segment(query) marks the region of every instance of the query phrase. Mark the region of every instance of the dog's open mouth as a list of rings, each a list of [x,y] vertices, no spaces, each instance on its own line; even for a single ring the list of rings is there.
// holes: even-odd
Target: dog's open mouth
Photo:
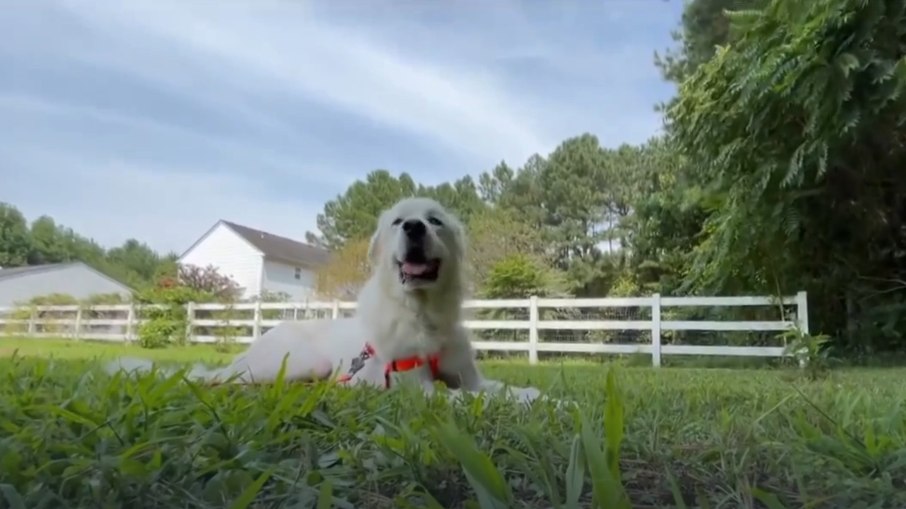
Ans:
[[[402,283],[415,282],[415,281],[426,282],[433,282],[437,280],[439,274],[440,264],[440,259],[433,259],[418,262],[412,261],[408,261],[398,262],[400,279]]]

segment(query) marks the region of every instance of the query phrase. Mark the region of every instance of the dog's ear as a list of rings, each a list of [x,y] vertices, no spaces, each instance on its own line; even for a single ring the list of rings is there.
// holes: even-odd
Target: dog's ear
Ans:
[[[468,249],[465,228],[462,222],[454,215],[447,213],[446,223],[455,238],[455,255],[460,262],[464,261]]]
[[[374,264],[377,256],[379,255],[378,248],[378,241],[382,230],[382,226],[384,222],[384,214],[382,213],[378,218],[374,232],[370,240],[367,252],[367,258],[370,263]]]
[[[373,264],[375,260],[377,253],[377,243],[379,236],[379,229],[376,229],[370,240],[367,252],[367,258],[369,262]]]

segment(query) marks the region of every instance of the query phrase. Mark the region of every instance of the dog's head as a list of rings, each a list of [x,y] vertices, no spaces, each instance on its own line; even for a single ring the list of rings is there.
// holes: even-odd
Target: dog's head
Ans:
[[[451,285],[460,283],[462,264],[465,248],[463,227],[456,217],[449,213],[437,201],[427,198],[405,198],[380,215],[376,231],[371,239],[368,255],[374,269],[385,282],[397,284],[402,291],[449,289]]]

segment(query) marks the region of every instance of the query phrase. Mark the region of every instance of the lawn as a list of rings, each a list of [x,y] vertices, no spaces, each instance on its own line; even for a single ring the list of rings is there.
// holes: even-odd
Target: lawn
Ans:
[[[559,409],[548,403],[525,408],[504,402],[452,404],[441,397],[426,398],[404,387],[397,391],[351,390],[329,384],[280,384],[255,388],[194,386],[174,377],[111,378],[96,371],[97,359],[137,354],[175,363],[191,361],[222,362],[230,356],[203,346],[148,351],[129,346],[62,341],[0,340],[0,507],[271,508],[496,507],[500,508],[659,507],[687,507],[906,507],[906,387],[903,369],[842,369],[819,381],[808,381],[794,369],[714,369],[633,367],[615,364],[544,364],[533,368],[518,362],[484,362],[488,375],[517,384],[532,384],[551,394],[580,402],[579,410]]]

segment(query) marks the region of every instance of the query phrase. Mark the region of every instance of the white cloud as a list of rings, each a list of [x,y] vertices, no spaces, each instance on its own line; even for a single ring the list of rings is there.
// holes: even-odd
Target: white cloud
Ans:
[[[507,91],[486,74],[409,58],[375,40],[364,37],[356,30],[327,24],[307,15],[304,4],[276,4],[281,14],[292,21],[281,23],[266,10],[246,4],[230,4],[212,15],[211,5],[135,1],[119,3],[66,2],[73,13],[88,23],[134,34],[143,33],[160,39],[210,65],[238,72],[222,76],[229,81],[241,81],[240,87],[252,92],[277,94],[306,98],[343,108],[350,114],[365,116],[375,122],[432,138],[454,149],[489,157],[509,153],[522,160],[548,141],[525,105],[514,104]]]

